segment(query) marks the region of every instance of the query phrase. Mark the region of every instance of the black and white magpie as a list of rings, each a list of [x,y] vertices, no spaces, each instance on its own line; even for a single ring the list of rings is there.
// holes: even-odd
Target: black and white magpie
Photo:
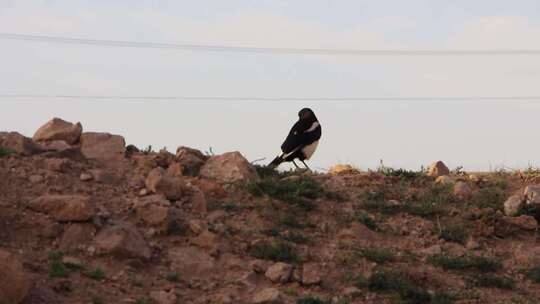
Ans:
[[[309,171],[309,168],[304,161],[310,159],[317,147],[322,134],[321,126],[317,118],[312,110],[308,108],[303,108],[298,112],[299,119],[293,126],[281,147],[283,153],[275,158],[269,165],[271,167],[277,167],[283,162],[291,162],[298,168],[298,165],[294,162],[295,158],[300,160]]]

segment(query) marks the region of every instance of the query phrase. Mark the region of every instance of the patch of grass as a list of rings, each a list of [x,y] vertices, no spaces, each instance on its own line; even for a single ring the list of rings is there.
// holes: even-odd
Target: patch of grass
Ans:
[[[256,244],[250,249],[249,254],[253,257],[261,259],[276,261],[287,262],[294,262],[298,261],[298,257],[291,246],[287,242],[268,243],[262,242]]]
[[[480,287],[495,288],[502,289],[511,290],[515,288],[515,282],[511,277],[506,277],[496,276],[492,274],[479,274],[473,276],[470,281],[473,286]]]
[[[1,147],[0,148],[0,157],[5,157],[10,155],[14,153],[13,151],[7,148]]]
[[[540,266],[536,266],[531,269],[527,270],[526,273],[527,278],[528,278],[534,282],[540,284]]]
[[[539,208],[536,206],[528,204],[523,204],[519,209],[517,213],[517,216],[526,215],[534,217],[536,220],[540,220],[540,208]]]
[[[378,227],[376,221],[368,214],[364,212],[357,212],[354,216],[354,220],[355,220],[361,223],[367,227],[369,229],[373,231],[377,231],[378,229]]]
[[[307,244],[311,243],[311,239],[303,234],[295,232],[290,232],[285,236],[283,238],[284,240],[292,242],[298,244]]]
[[[425,170],[417,171],[408,170],[400,168],[396,169],[382,165],[377,169],[377,172],[386,176],[394,177],[398,177],[406,179],[416,179],[421,178],[426,176],[426,174]]]
[[[102,300],[101,298],[97,296],[93,296],[91,300],[91,303],[94,304],[104,304],[103,298]]]
[[[62,252],[56,251],[51,251],[48,256],[51,263],[51,268],[49,274],[50,278],[64,278],[69,276],[69,269],[61,261],[64,254]]]
[[[294,213],[288,213],[286,214],[280,218],[280,224],[287,227],[293,228],[297,228],[299,229],[304,228],[304,224],[300,223],[298,219],[298,216]]]
[[[436,184],[431,186],[425,191],[419,194],[414,198],[413,198],[411,203],[407,205],[406,210],[408,213],[422,217],[429,218],[439,215],[445,215],[447,205],[456,202],[456,198],[453,194],[452,185],[444,185]]]
[[[325,301],[316,297],[308,296],[310,297],[305,297],[297,300],[296,303],[299,304],[328,304],[331,302]]]
[[[171,272],[166,275],[166,279],[170,282],[179,282],[180,280],[180,274],[177,272]]]
[[[100,281],[104,279],[105,277],[105,273],[102,269],[98,267],[91,271],[86,272],[85,275],[90,278],[94,280]]]
[[[288,178],[266,178],[254,183],[247,184],[248,189],[253,195],[258,196],[267,195],[273,198],[292,204],[296,205],[307,211],[311,211],[314,207],[311,201],[317,198],[322,197],[325,193],[320,184],[310,177],[300,176],[302,177]]]
[[[463,226],[464,225],[453,224],[442,229],[439,236],[440,238],[445,240],[446,241],[453,242],[461,244],[465,244],[468,238],[468,234],[466,230]]]
[[[434,265],[442,268],[446,270],[477,270],[483,272],[491,272],[499,270],[502,266],[500,262],[496,260],[485,257],[475,256],[466,256],[460,257],[441,254],[441,255],[432,256],[428,260]]]
[[[383,263],[395,261],[395,257],[393,253],[388,249],[386,248],[364,248],[359,251],[360,256],[361,256],[373,262],[375,262],[381,264]]]
[[[373,292],[388,292],[397,294],[398,297],[396,302],[400,303],[423,304],[431,303],[432,298],[430,294],[422,288],[418,286],[411,280],[402,273],[394,270],[383,270],[385,269],[376,271],[369,279],[368,284],[369,290]]]
[[[487,187],[489,188],[484,188],[477,190],[479,191],[474,191],[470,201],[471,204],[480,208],[491,208],[495,210],[503,210],[503,204],[505,200],[505,194],[503,190],[499,187]]]

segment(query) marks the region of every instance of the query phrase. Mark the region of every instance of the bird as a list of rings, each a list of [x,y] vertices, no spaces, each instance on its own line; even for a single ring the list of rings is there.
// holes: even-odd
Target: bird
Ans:
[[[281,146],[282,153],[273,160],[268,166],[275,168],[284,162],[292,162],[298,170],[300,169],[294,160],[298,159],[303,163],[307,170],[311,170],[304,161],[310,159],[316,150],[322,134],[322,128],[314,112],[309,108],[303,108],[298,112],[299,120],[294,124],[285,140]]]

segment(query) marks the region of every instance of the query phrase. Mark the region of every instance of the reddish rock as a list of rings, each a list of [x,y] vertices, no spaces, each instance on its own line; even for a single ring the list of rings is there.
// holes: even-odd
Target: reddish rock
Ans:
[[[208,231],[204,231],[196,237],[191,240],[191,243],[199,247],[206,249],[212,249],[216,247],[218,242],[218,238],[216,234],[213,233]]]
[[[523,190],[523,194],[525,198],[525,202],[527,205],[531,205],[535,206],[540,207],[540,185],[529,185]]]
[[[522,194],[517,194],[510,196],[504,203],[504,210],[505,214],[509,216],[513,216],[517,214],[523,205],[524,203],[524,198]]]
[[[468,199],[471,197],[472,193],[471,187],[465,182],[459,181],[454,186],[453,192],[455,196],[461,199]]]
[[[437,177],[450,174],[450,172],[447,166],[441,161],[438,161],[429,166],[428,170],[427,175],[433,177]]]
[[[194,181],[194,183],[205,195],[206,196],[215,199],[221,199],[225,198],[229,195],[228,194],[225,190],[222,185],[214,181],[206,179],[198,179]]]
[[[151,291],[149,297],[153,300],[155,304],[176,304],[177,302],[177,297],[173,291],[168,292],[166,291]]]
[[[203,193],[200,189],[196,188],[194,188],[192,192],[191,201],[192,208],[192,212],[199,214],[206,214],[208,210],[207,207],[207,201],[205,193]]]
[[[242,181],[255,181],[259,180],[259,176],[253,166],[238,152],[230,152],[220,155],[210,157],[200,171],[200,175],[205,178],[214,179],[226,183]]]
[[[305,285],[313,285],[320,284],[322,275],[322,271],[317,263],[307,263],[303,265],[302,276],[302,284]]]
[[[175,177],[179,177],[183,176],[183,171],[184,169],[182,165],[178,163],[174,162],[167,168],[167,174],[170,176]]]
[[[65,230],[60,240],[60,249],[64,251],[77,250],[83,249],[82,247],[86,245],[95,237],[96,231],[95,227],[91,224],[82,224],[76,223],[68,226]]]
[[[200,169],[204,164],[208,158],[208,157],[204,155],[201,151],[194,149],[182,146],[177,148],[176,155],[176,161],[178,165],[182,167],[183,174],[195,176],[199,173]]]
[[[37,145],[30,139],[16,132],[9,132],[11,133],[4,132],[0,132],[0,147],[8,150],[18,154],[27,156],[35,154],[41,151]]]
[[[82,132],[82,125],[79,123],[74,124],[63,120],[59,118],[54,118],[48,122],[37,130],[33,137],[33,141],[48,141],[59,140],[64,141],[68,144],[74,144],[78,142]]]
[[[108,226],[99,232],[94,241],[96,248],[98,254],[106,255],[110,254],[118,258],[136,258],[149,259],[151,255],[151,251],[143,237],[139,232],[136,227],[126,222],[122,222],[112,226]]]
[[[29,207],[36,211],[46,213],[50,215],[58,221],[64,222],[65,221],[88,221],[95,215],[96,211],[94,206],[88,197],[80,195],[46,195],[39,197],[30,202]]]
[[[45,168],[50,171],[61,172],[65,172],[70,168],[70,164],[69,160],[65,159],[57,158],[53,158],[49,159],[45,159]]]
[[[534,217],[526,215],[515,217],[504,216],[499,220],[495,226],[495,235],[502,237],[507,236],[518,232],[521,230],[531,231],[535,231],[538,227],[538,223]]]
[[[29,292],[32,284],[31,279],[27,272],[24,269],[21,260],[17,257],[5,250],[0,249],[0,304],[17,304],[22,302]]]
[[[101,133],[87,132],[82,134],[80,139],[81,145],[81,153],[88,159],[93,159],[106,162],[113,161],[117,161],[123,159],[125,155],[125,141],[123,137],[118,135],[113,135],[106,133]]]
[[[168,176],[163,168],[158,167],[152,170],[148,175],[145,182],[147,189],[155,193],[163,194],[167,199],[172,200],[178,200],[182,197],[183,193],[186,188],[185,182],[181,178]]]
[[[274,288],[265,288],[254,294],[252,301],[252,303],[257,304],[277,304],[282,303],[281,296],[281,295],[278,289]]]
[[[277,262],[268,268],[265,273],[265,276],[273,282],[276,283],[286,283],[290,281],[293,269],[293,266],[289,264],[281,262]]]
[[[181,214],[180,210],[171,206],[170,202],[161,195],[151,195],[139,199],[135,202],[134,207],[137,217],[139,220],[149,226],[156,228],[161,232],[171,232],[170,229],[179,229],[186,230],[188,226],[185,222]]]
[[[208,278],[209,275],[216,274],[215,260],[204,250],[196,247],[173,247],[169,252],[168,256],[171,263],[172,268],[188,278]]]

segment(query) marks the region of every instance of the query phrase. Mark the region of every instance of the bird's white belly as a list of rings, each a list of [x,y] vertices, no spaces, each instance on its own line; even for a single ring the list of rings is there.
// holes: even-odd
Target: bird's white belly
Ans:
[[[315,151],[316,151],[319,141],[318,140],[314,142],[313,143],[302,148],[302,151],[307,160],[309,160]]]

